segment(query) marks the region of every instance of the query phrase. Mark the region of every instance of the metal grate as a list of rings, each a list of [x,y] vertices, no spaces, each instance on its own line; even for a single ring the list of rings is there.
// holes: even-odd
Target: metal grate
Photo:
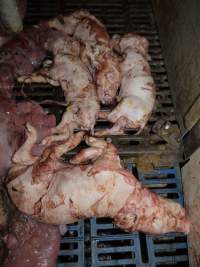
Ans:
[[[33,1],[29,0],[28,3],[28,13],[25,19],[25,24],[28,25],[36,23],[41,20],[47,19],[60,13],[68,13],[79,8],[85,8],[104,22],[110,34],[123,34],[127,32],[133,31],[144,36],[149,40],[150,46],[150,51],[151,59],[150,63],[153,77],[156,83],[157,90],[156,93],[156,104],[152,115],[145,129],[140,136],[135,136],[136,131],[132,129],[126,129],[126,135],[118,137],[116,144],[121,154],[130,156],[133,153],[157,153],[161,152],[166,154],[170,151],[163,151],[163,147],[167,142],[152,131],[152,126],[160,119],[171,122],[173,124],[177,124],[174,112],[171,93],[168,84],[167,76],[161,50],[161,48],[152,11],[151,1],[145,0],[121,0],[95,1],[91,0],[87,1],[68,0],[64,1],[41,1],[37,0]],[[33,84],[30,86],[26,85],[24,90],[29,97],[34,100],[39,101],[47,99],[51,99],[59,101],[64,100],[64,96],[60,87],[55,87],[53,88],[49,85],[43,85]],[[43,107],[54,113],[58,122],[61,118],[64,108],[52,105],[43,105]],[[102,120],[98,120],[96,126],[96,130],[112,126],[108,121]]]
[[[104,1],[100,0],[62,0],[58,1],[38,0],[28,0],[28,11],[25,21],[26,25],[34,24],[41,20],[47,19],[60,13],[67,13],[75,10],[81,8],[87,9],[100,19],[101,19],[106,26],[110,34],[122,34],[133,31],[144,36],[149,40],[151,61],[150,62],[152,73],[157,86],[156,97],[156,105],[153,113],[143,133],[139,136],[134,136],[135,130],[126,129],[126,135],[121,136],[112,137],[114,144],[118,147],[120,154],[122,160],[128,157],[132,157],[137,154],[156,153],[162,150],[166,142],[152,131],[152,127],[158,120],[162,119],[169,121],[173,124],[177,124],[174,112],[171,93],[169,88],[165,66],[150,0],[108,0]],[[125,233],[119,229],[114,227],[111,220],[107,219],[94,219],[69,226],[68,231],[62,241],[58,262],[58,267],[75,266],[85,266],[98,267],[102,266],[135,267],[140,267],[144,266],[151,267],[180,267],[188,266],[187,247],[187,241],[184,235],[176,233],[172,234],[151,236],[138,233]],[[124,163],[128,170],[138,177],[140,181],[152,190],[166,197],[171,198],[178,202],[183,203],[183,199],[180,174],[178,168],[169,168],[159,169],[146,173],[139,172],[136,167],[131,161],[126,159]],[[41,101],[47,99],[51,99],[59,101],[64,99],[62,91],[60,87],[52,87],[48,85],[40,85],[32,84],[31,86],[27,86],[23,89],[30,98],[37,101]],[[57,106],[49,105],[44,105],[43,107],[56,115],[57,121],[61,118],[64,109]],[[110,126],[109,122],[103,120],[99,120],[96,125],[96,129],[101,129]],[[169,148],[164,147],[166,153],[173,153]]]

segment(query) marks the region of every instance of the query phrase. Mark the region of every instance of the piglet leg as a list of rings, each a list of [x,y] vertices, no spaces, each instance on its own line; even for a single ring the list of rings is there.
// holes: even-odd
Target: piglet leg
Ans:
[[[27,138],[25,142],[14,155],[12,159],[14,163],[16,163],[24,165],[32,165],[38,158],[39,157],[33,156],[32,155],[32,149],[35,144],[37,140],[37,132],[35,128],[28,123],[27,122],[26,129],[27,130],[26,132]]]

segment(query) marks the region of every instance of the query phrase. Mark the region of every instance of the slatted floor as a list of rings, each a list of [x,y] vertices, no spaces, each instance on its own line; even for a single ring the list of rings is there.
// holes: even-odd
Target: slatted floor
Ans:
[[[83,1],[71,0],[52,1],[44,0],[28,0],[28,11],[24,24],[29,25],[36,23],[41,20],[47,19],[60,13],[67,13],[82,8],[87,9],[100,19],[106,26],[110,34],[122,34],[133,31],[144,36],[149,40],[151,61],[150,62],[152,73],[157,86],[156,97],[156,104],[152,115],[143,133],[139,136],[134,135],[135,131],[127,129],[126,135],[112,138],[119,149],[121,158],[125,156],[133,157],[135,154],[158,153],[162,148],[167,143],[163,140],[152,131],[152,127],[160,118],[169,121],[173,124],[177,124],[174,112],[171,93],[169,86],[154,16],[151,1],[147,0],[81,0]],[[136,233],[132,233],[128,234],[114,227],[109,219],[92,219],[69,226],[69,230],[66,234],[61,243],[61,247],[58,262],[59,267],[89,266],[94,267],[107,266],[140,267],[144,266],[153,267],[162,267],[166,266],[181,267],[188,266],[187,247],[187,241],[185,236],[177,233],[157,236],[153,236]],[[152,190],[166,197],[171,198],[183,204],[183,199],[180,173],[178,168],[165,168],[155,170],[150,173],[141,173],[137,171],[137,167],[126,159],[125,164],[128,170],[132,172],[148,187]],[[38,101],[47,99],[64,100],[61,88],[41,85],[33,85],[24,87],[24,90],[31,99]],[[64,109],[57,106],[44,105],[45,108],[56,115],[58,122],[60,119]],[[101,129],[110,126],[109,122],[100,120],[96,124],[96,129]]]

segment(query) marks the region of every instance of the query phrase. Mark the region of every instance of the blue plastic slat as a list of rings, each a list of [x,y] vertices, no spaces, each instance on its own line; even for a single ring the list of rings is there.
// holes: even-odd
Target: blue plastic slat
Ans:
[[[83,267],[84,265],[85,260],[84,259],[84,240],[80,241],[73,240],[72,242],[71,240],[67,243],[73,243],[77,245],[77,248],[75,249],[61,249],[59,253],[58,262],[57,267],[75,267],[73,266],[79,267]]]
[[[157,257],[156,260],[157,263],[166,263],[170,264],[170,263],[172,264],[180,262],[184,262],[188,260],[188,259],[187,255],[183,255],[179,256],[169,256]]]
[[[76,224],[72,224],[67,226],[67,231],[64,237],[62,238],[61,242],[61,246],[59,254],[58,259],[57,267],[83,267],[85,263],[84,252],[84,221],[80,221]]]
[[[148,252],[149,262],[147,266],[152,267],[156,267],[160,264],[166,264],[175,266],[181,262],[188,262],[187,249],[187,241],[186,237],[181,233],[169,233],[167,234],[150,236],[152,235],[146,235],[146,240]],[[176,188],[161,188],[163,187],[157,188],[149,189],[159,194],[168,196],[169,193],[176,193],[179,198],[172,199],[183,205],[183,196],[181,178],[180,171],[178,167],[167,169],[161,169],[148,173],[138,173],[139,179],[143,184],[147,184],[152,185],[152,177],[154,181],[157,179],[159,185],[161,179],[167,185],[169,175],[173,175],[173,180],[176,185]],[[177,241],[177,238],[181,238],[182,236],[183,240]],[[170,240],[169,244],[168,242],[169,238]],[[157,183],[155,182],[154,185],[153,186]]]
[[[139,238],[139,234],[135,232],[136,233],[125,233],[111,232],[116,229],[113,224],[108,224],[98,223],[96,219],[91,219],[91,235],[92,243],[91,241],[92,261],[92,267],[109,266],[124,266],[132,264],[136,264],[136,266],[142,266],[141,253],[140,243]],[[113,259],[113,253],[118,253],[118,259]],[[103,231],[107,229],[111,231],[106,235],[105,235]],[[113,242],[120,242],[120,245],[116,247]],[[98,234],[98,230],[102,230],[103,234]],[[101,253],[106,258],[101,260]],[[108,241],[114,241],[108,245]],[[109,225],[109,228],[106,228],[105,225]],[[126,259],[123,257],[127,257]],[[123,244],[124,241],[124,246]],[[131,259],[130,257],[131,254]]]
[[[124,259],[122,260],[117,260],[103,261],[99,261],[95,263],[96,264],[91,266],[119,266],[123,265],[124,266],[130,264],[135,264],[135,260],[133,259]],[[141,266],[139,265],[138,265],[136,266]]]
[[[139,177],[138,177],[140,181],[152,191],[158,194],[162,195],[173,194],[177,194],[177,198],[175,196],[173,200],[178,202],[183,205],[183,198],[182,187],[180,171],[178,167],[174,167],[176,168],[166,168],[160,169],[145,173],[140,172],[138,173]],[[175,184],[175,188],[169,188],[170,183],[171,184]],[[173,175],[173,179],[168,177],[169,175]],[[162,187],[163,183],[164,184],[168,185],[166,187]],[[151,184],[152,186],[154,188],[151,188]],[[157,188],[155,188],[156,186],[157,184]]]
[[[154,247],[155,252],[168,251],[172,251],[178,249],[185,249],[187,248],[187,244],[185,243],[180,243],[174,242],[176,243],[168,244],[155,244]]]
[[[69,234],[70,235],[66,238],[76,238],[76,240],[81,239],[85,238],[84,237],[84,221],[79,221],[78,223],[74,224],[67,225],[67,231]]]
[[[113,253],[128,252],[132,252],[132,247],[130,246],[123,246],[119,247],[113,247],[107,248],[109,247],[103,248],[97,248],[97,250],[98,254],[105,253]]]

